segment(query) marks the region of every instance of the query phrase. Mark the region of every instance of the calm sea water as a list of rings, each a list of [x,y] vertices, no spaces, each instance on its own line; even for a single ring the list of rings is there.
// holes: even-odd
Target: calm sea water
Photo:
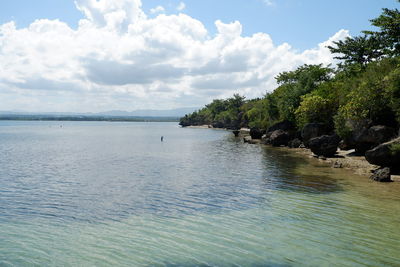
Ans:
[[[245,144],[226,131],[202,129],[181,129],[174,123],[45,122],[0,122],[0,266],[273,266],[396,266],[400,265],[400,184],[379,184],[345,170],[332,169],[318,162],[284,150]],[[160,136],[164,136],[164,142],[160,142]]]

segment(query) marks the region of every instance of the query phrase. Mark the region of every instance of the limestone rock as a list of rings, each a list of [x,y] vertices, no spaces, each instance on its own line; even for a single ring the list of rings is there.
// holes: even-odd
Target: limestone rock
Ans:
[[[324,135],[319,137],[313,138],[309,141],[309,147],[313,153],[317,155],[318,156],[330,157],[334,155],[336,153],[340,139],[337,135],[333,135],[329,136],[328,135]]]

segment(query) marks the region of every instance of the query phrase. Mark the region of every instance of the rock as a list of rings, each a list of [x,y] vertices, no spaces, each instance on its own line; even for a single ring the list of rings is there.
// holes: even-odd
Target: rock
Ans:
[[[295,125],[291,122],[286,120],[275,124],[267,129],[267,132],[273,132],[277,130],[287,131],[285,132],[291,131],[295,129]]]
[[[393,128],[381,125],[376,125],[378,126],[373,126],[369,128],[364,128],[357,132],[352,133],[354,139],[356,152],[360,153],[364,153],[369,150],[378,145],[388,141],[396,135],[395,131]]]
[[[370,178],[375,181],[384,182],[392,182],[391,177],[391,173],[390,168],[386,167],[382,168],[380,168],[373,171],[373,173]]]
[[[257,128],[251,128],[250,131],[250,135],[252,139],[261,139],[263,135],[263,131],[261,129]]]
[[[327,133],[325,125],[320,123],[307,123],[302,130],[301,135],[305,146],[308,147],[310,139],[321,136]]]
[[[288,146],[291,148],[299,148],[302,144],[303,143],[299,140],[301,139],[296,138],[288,142]]]
[[[340,141],[339,146],[339,147],[341,150],[345,150],[346,151],[351,150],[355,148],[354,142],[352,142],[348,139],[347,139]]]
[[[261,143],[261,140],[257,139],[252,139],[251,136],[245,136],[243,139],[244,143],[254,144],[258,144]]]
[[[265,145],[270,145],[271,143],[269,136],[265,135],[264,134],[261,140],[261,143]]]
[[[241,135],[249,135],[250,131],[250,129],[246,128],[242,128],[239,130]]]
[[[270,139],[270,143],[274,146],[287,146],[289,141],[289,135],[286,131],[280,130],[275,130],[277,131],[273,131],[269,139]]]
[[[370,150],[369,150],[364,154],[368,162],[375,165],[386,167],[390,167],[396,169],[398,169],[400,165],[400,137],[399,137],[391,141],[381,144]]]
[[[313,153],[319,156],[330,157],[334,155],[336,153],[340,139],[337,135],[333,135],[329,136],[328,135],[324,135],[319,137],[313,138],[309,141],[309,147]]]
[[[252,136],[247,136],[243,137],[243,139],[244,143],[248,143],[252,140],[251,137]]]
[[[334,168],[342,168],[343,166],[343,164],[337,161],[335,161],[332,166]]]
[[[240,130],[234,130],[232,131],[236,138],[237,137],[238,137],[240,133]]]
[[[221,122],[213,122],[212,125],[213,128],[224,128],[224,124]]]
[[[328,160],[327,159],[325,156],[318,156],[318,159],[324,160]]]

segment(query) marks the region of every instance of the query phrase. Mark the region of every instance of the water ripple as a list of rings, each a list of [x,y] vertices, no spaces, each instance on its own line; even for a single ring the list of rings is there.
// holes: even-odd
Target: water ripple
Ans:
[[[339,266],[395,266],[399,261],[400,234],[397,230],[400,223],[400,186],[395,184],[389,186],[373,183],[363,177],[354,176],[344,170],[332,170],[315,161],[309,161],[285,151],[244,144],[227,132],[177,128],[175,124],[66,123],[63,128],[51,127],[45,122],[8,124],[2,127],[0,123],[0,266],[11,266],[114,266],[318,266],[332,264]],[[164,143],[158,142],[161,135],[168,137]]]

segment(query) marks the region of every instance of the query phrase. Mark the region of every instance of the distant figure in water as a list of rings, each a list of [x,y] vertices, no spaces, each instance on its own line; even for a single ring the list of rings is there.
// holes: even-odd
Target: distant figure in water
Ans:
[[[164,138],[165,137],[161,136],[161,142],[163,142]]]

